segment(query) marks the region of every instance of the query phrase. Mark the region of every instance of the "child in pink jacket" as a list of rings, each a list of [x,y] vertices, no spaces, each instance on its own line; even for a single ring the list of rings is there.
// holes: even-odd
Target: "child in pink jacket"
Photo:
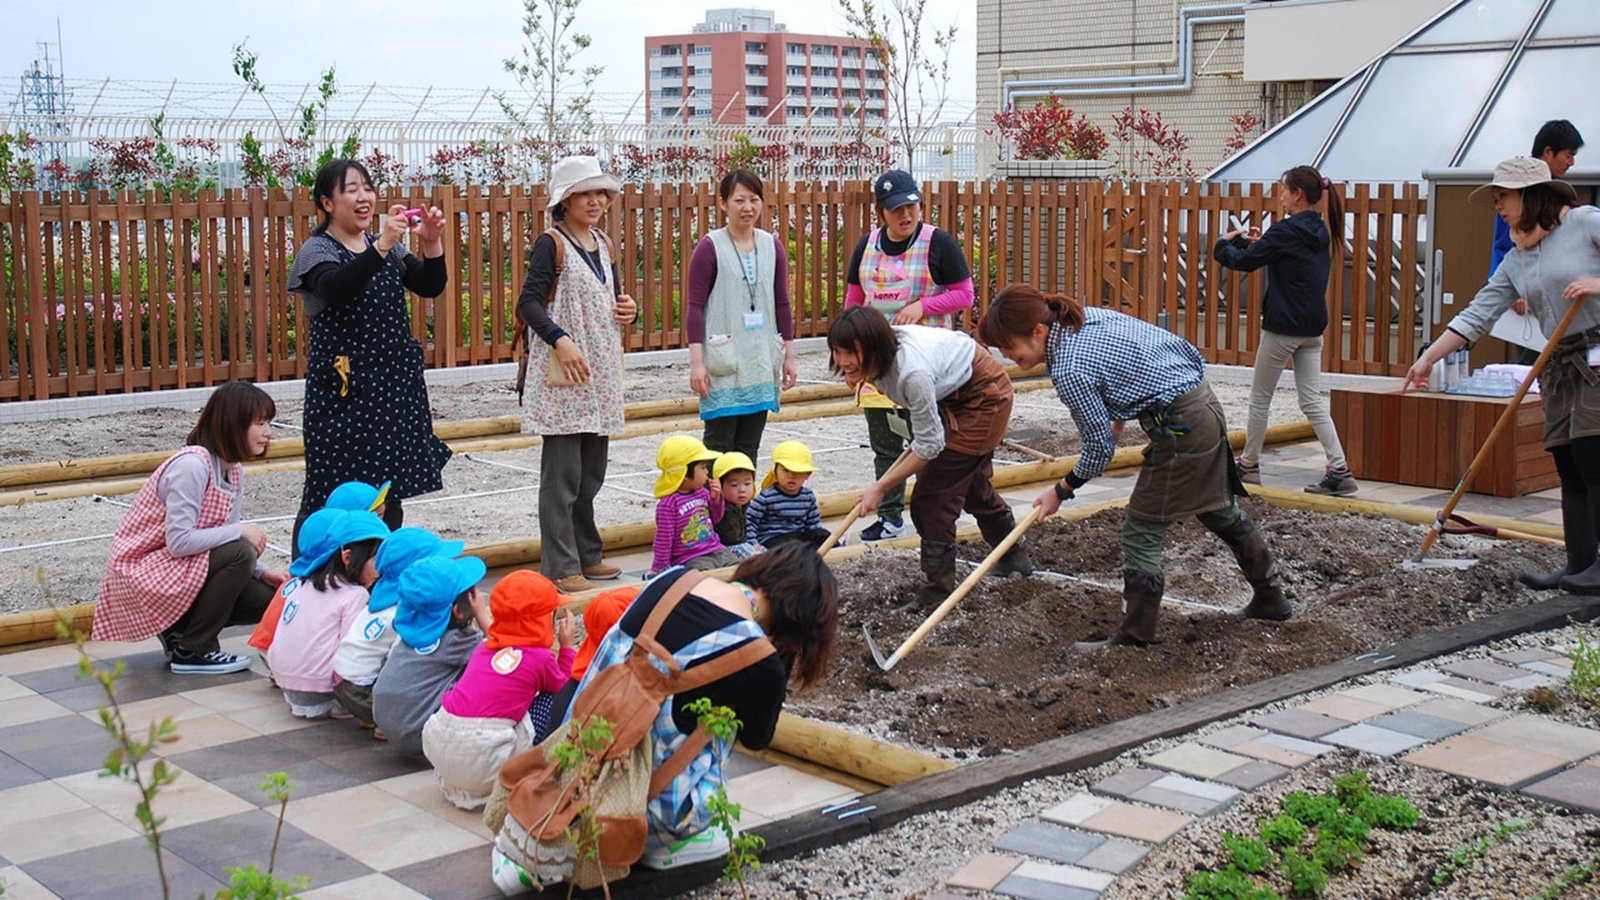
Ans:
[[[302,547],[301,558],[295,561],[305,573],[291,592],[287,588],[276,633],[266,653],[266,661],[294,716],[316,719],[336,711],[334,658],[351,623],[366,610],[370,585],[377,579],[371,561],[381,541],[390,531],[373,513],[323,509],[309,517],[301,535],[319,535],[315,546]]]
[[[532,746],[535,732],[543,728],[555,694],[566,684],[575,656],[575,622],[569,613],[556,623],[555,612],[563,599],[550,580],[530,570],[516,570],[497,582],[490,595],[491,622],[486,640],[475,649],[462,675],[441,699],[440,709],[429,718],[422,731],[422,746],[447,799],[461,809],[474,809],[485,805],[502,766],[509,757]]]

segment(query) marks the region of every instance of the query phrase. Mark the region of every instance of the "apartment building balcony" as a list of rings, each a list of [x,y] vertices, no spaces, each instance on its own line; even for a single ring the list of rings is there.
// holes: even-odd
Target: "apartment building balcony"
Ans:
[[[748,95],[747,93],[745,100],[747,106],[758,107],[765,107],[769,105],[769,97],[758,95]]]
[[[812,88],[835,89],[839,86],[839,78],[832,76],[819,76],[813,75],[810,80],[810,84]]]
[[[793,66],[809,66],[810,62],[804,53],[788,52],[785,57],[786,65]]]
[[[882,110],[886,108],[886,100],[883,98],[868,98],[861,102],[865,108],[869,110]]]
[[[745,65],[751,65],[764,66],[768,64],[769,59],[767,54],[763,53],[746,52],[745,57]]]
[[[810,96],[809,101],[812,107],[818,109],[834,109],[839,107],[840,101],[836,95],[814,93]]]
[[[863,83],[859,77],[853,76],[844,76],[841,80],[842,87],[849,89],[862,89]]]
[[[745,84],[748,86],[767,86],[769,82],[768,76],[762,75],[751,75],[747,74],[745,78]]]

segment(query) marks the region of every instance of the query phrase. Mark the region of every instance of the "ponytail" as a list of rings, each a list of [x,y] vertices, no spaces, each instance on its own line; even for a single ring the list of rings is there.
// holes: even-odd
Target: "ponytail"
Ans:
[[[1059,324],[1074,333],[1084,325],[1084,310],[1080,304],[1068,297],[1056,294],[1045,294],[1031,285],[1013,284],[1000,291],[979,323],[978,329],[980,341],[991,347],[1003,347],[1009,340],[1029,336],[1038,324]]]
[[[1342,185],[1334,183],[1324,176],[1314,166],[1302,165],[1286,170],[1281,177],[1283,183],[1302,192],[1310,206],[1318,207],[1326,193],[1326,206],[1323,211],[1330,235],[1330,255],[1334,255],[1336,244],[1342,243],[1344,235],[1344,214],[1342,196]]]

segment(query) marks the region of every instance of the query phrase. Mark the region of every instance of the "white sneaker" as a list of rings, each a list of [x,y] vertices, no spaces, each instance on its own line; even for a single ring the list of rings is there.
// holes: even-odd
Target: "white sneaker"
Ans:
[[[730,843],[727,836],[721,829],[713,827],[693,836],[660,848],[647,849],[639,864],[647,868],[662,870],[680,868],[702,862],[717,859],[727,855],[730,849]]]
[[[513,896],[530,892],[534,889],[533,882],[524,868],[512,861],[496,847],[491,846],[491,877],[494,884],[503,896]]]

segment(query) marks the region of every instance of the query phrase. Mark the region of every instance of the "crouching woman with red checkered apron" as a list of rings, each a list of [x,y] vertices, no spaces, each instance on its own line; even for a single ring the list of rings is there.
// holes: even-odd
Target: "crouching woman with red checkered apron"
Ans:
[[[137,641],[159,635],[176,674],[224,674],[249,668],[251,657],[222,653],[217,637],[225,626],[257,623],[286,573],[266,569],[258,559],[267,542],[261,529],[240,523],[242,461],[265,455],[276,405],[270,396],[249,382],[237,381],[220,386],[210,397],[183,448],[163,462],[145,483],[114,534],[109,564],[98,594],[91,636],[94,640]]]

